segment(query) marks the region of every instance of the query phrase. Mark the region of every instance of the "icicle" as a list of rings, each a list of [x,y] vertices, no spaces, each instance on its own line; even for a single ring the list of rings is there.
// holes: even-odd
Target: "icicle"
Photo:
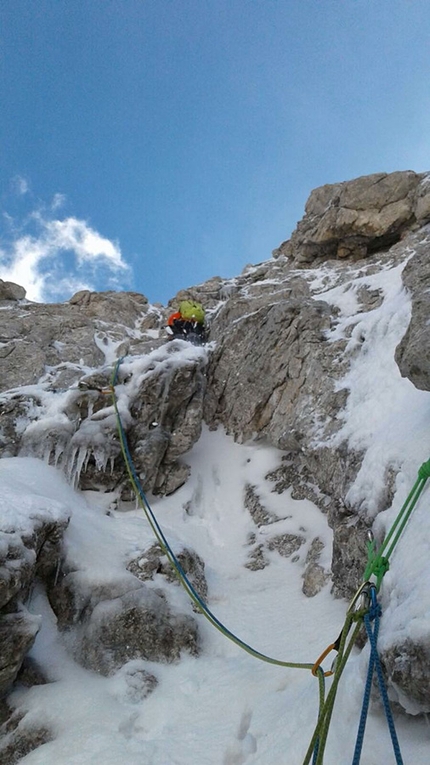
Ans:
[[[55,573],[54,582],[54,588],[57,584],[58,580],[62,561],[61,556],[59,556],[58,559]]]
[[[94,457],[96,464],[97,469],[104,472],[108,463],[110,456],[107,450],[101,445],[97,445],[94,450]],[[105,444],[107,447],[108,445],[106,442]]]
[[[74,467],[73,480],[74,486],[77,486],[79,482],[82,470],[86,469],[90,457],[92,452],[91,446],[88,444],[78,446],[76,458],[76,463]]]
[[[57,467],[62,464],[66,449],[67,444],[65,440],[61,440],[55,444],[54,459],[53,465]]]
[[[51,438],[48,437],[47,439],[43,441],[42,452],[42,459],[48,464],[50,464],[51,458],[54,448],[54,446]]]

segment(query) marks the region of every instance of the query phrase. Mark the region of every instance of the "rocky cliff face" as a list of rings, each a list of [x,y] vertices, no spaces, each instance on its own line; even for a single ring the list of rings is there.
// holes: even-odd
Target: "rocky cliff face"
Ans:
[[[396,172],[390,174],[382,173],[365,176],[348,182],[326,185],[314,190],[307,201],[304,218],[300,221],[289,242],[285,242],[274,252],[275,256],[282,254],[289,256],[297,263],[304,264],[327,258],[353,259],[358,260],[388,248],[402,239],[405,234],[425,224],[430,219],[430,194],[427,174],[417,174],[413,172]]]
[[[391,505],[398,467],[387,463],[381,482],[366,493],[358,481],[367,448],[345,436],[342,414],[352,393],[347,378],[362,355],[383,347],[394,374],[399,372],[421,390],[430,391],[430,359],[427,349],[428,282],[430,278],[430,175],[403,172],[375,175],[314,190],[307,203],[305,216],[288,242],[280,246],[271,260],[245,269],[239,277],[225,281],[217,277],[176,297],[202,300],[208,311],[210,334],[206,348],[196,348],[179,341],[168,342],[163,330],[168,309],[149,305],[145,297],[134,293],[79,293],[62,305],[40,305],[27,302],[22,287],[0,282],[2,389],[0,397],[0,456],[38,456],[60,467],[78,487],[112,493],[113,501],[130,499],[130,490],[121,455],[109,387],[116,359],[123,357],[116,382],[116,396],[143,489],[158,494],[172,494],[187,478],[186,453],[199,438],[203,419],[213,429],[220,424],[239,441],[258,439],[283,450],[283,462],[271,476],[275,492],[293,487],[294,496],[312,499],[327,515],[334,532],[332,574],[335,593],[348,597],[358,587],[365,564],[365,536],[378,514]],[[80,624],[77,658],[104,673],[139,654],[139,644],[154,659],[151,646],[159,645],[158,658],[171,661],[183,647],[198,652],[198,634],[190,616],[176,616],[178,644],[170,636],[170,606],[145,590],[135,564],[128,562],[133,582],[95,595],[78,589],[79,575],[64,555],[54,584],[52,573],[64,519],[57,525],[48,520],[27,539],[19,541],[17,529],[2,534],[13,534],[13,554],[5,553],[0,564],[5,579],[1,630],[19,635],[26,591],[37,567],[44,570],[53,605],[64,628]],[[387,671],[404,693],[430,710],[430,677],[423,661],[412,688],[408,664],[426,653],[411,642],[401,646],[403,674],[387,652]],[[14,678],[35,630],[30,624],[15,656],[0,662],[10,668],[4,678],[4,689]],[[101,636],[126,630],[129,655],[106,653]],[[392,349],[377,332],[382,312],[399,324]],[[405,288],[412,299],[412,316],[404,308],[400,321],[398,297]],[[123,603],[121,609],[106,606],[115,598]],[[18,560],[10,578],[7,560]],[[148,625],[144,636],[135,625]],[[53,550],[47,566],[46,550]],[[327,577],[320,571],[320,587]],[[347,297],[353,308],[344,310]]]

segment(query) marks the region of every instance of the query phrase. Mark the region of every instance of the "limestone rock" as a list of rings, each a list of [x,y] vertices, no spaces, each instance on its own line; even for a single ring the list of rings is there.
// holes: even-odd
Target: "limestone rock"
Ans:
[[[407,377],[420,390],[430,390],[430,328],[428,320],[430,309],[430,244],[427,237],[420,239],[416,237],[411,243],[415,252],[403,271],[403,281],[406,288],[411,295],[412,303],[412,314],[410,323],[405,335],[396,350],[396,360],[402,376]]]
[[[145,660],[161,662],[171,662],[178,659],[183,649],[196,656],[199,651],[199,643],[197,625],[191,616],[178,612],[170,607],[165,595],[146,586],[130,574],[95,587],[84,585],[78,572],[70,572],[49,590],[50,601],[58,620],[59,629],[67,629],[75,658],[84,666],[106,675],[111,675],[127,662],[134,660]]]
[[[416,222],[420,224],[430,219],[430,200],[428,178],[427,174],[417,174],[411,171],[389,173],[379,173],[358,178],[347,182],[326,185],[313,190],[306,204],[305,216],[299,223],[290,240],[279,247],[276,255],[285,254],[298,263],[310,263],[317,259],[345,258],[362,259],[375,252],[388,248],[401,239],[405,232]]]
[[[40,618],[30,615],[24,607],[20,606],[18,611],[8,613],[3,609],[0,615],[0,696],[9,690],[17,676],[25,656],[33,644],[40,627]]]
[[[0,280],[0,301],[19,301],[25,299],[26,291],[23,287],[12,282]]]
[[[11,308],[2,314],[2,328],[0,336],[0,357],[2,361],[1,390],[36,382],[45,375],[45,381],[58,388],[70,386],[82,376],[85,368],[100,366],[112,357],[112,348],[118,357],[130,352],[144,353],[165,342],[157,336],[164,323],[164,316],[149,306],[145,296],[134,293],[94,293],[84,291],[73,296],[67,304],[47,304],[25,303]],[[143,325],[149,316],[152,333]]]
[[[176,574],[166,556],[157,542],[155,544],[128,563],[127,569],[141,581],[153,581],[155,576],[159,574],[168,582],[179,586],[179,581]],[[208,589],[205,574],[205,566],[204,562],[198,554],[194,551],[184,548],[181,552],[177,553],[176,557],[182,569],[200,597],[203,601],[207,601]]]
[[[300,549],[301,545],[305,543],[305,538],[296,534],[283,533],[285,534],[274,535],[268,542],[268,549],[271,551],[275,550],[283,557],[290,557]]]
[[[313,597],[320,592],[323,587],[328,581],[330,577],[330,572],[324,569],[320,562],[321,553],[324,548],[323,542],[317,537],[312,541],[307,554],[305,564],[306,568],[303,574],[303,581],[302,592],[308,597]]]
[[[24,518],[20,527],[18,521],[13,527],[8,519],[8,510],[13,501],[13,495],[7,495],[3,500],[2,516],[0,518],[0,684],[0,695],[4,694],[10,687],[17,676],[27,652],[33,643],[40,626],[40,618],[30,615],[24,605],[36,574],[43,580],[53,577],[61,554],[62,537],[69,519],[59,507],[58,518],[53,518],[49,511],[44,510],[42,497],[29,508],[30,516]]]
[[[245,565],[245,567],[252,571],[256,571],[264,569],[269,563],[266,553],[265,546],[261,543],[255,544],[255,538],[249,540],[249,544],[252,545],[252,549],[248,557],[248,561]]]
[[[323,366],[332,349],[324,349],[324,330],[330,326],[330,311],[327,304],[307,298],[296,298],[290,289],[285,289],[278,294],[252,300],[244,298],[226,304],[212,323],[211,336],[219,341],[211,357],[208,375],[210,382],[205,400],[205,417],[210,422],[222,422],[229,432],[242,440],[258,437],[268,437],[281,448],[290,449],[293,443],[291,430],[295,430],[294,443],[299,448],[300,429],[306,429],[313,415],[305,404],[303,396],[309,396],[304,381],[311,378],[315,385],[320,384],[322,397],[327,394],[327,386],[322,383],[324,377]]]
[[[244,501],[244,505],[250,514],[255,524],[260,527],[261,526],[274,523],[280,519],[273,514],[268,512],[262,503],[256,491],[255,487],[250,484],[245,485]]]
[[[389,649],[382,652],[381,659],[389,684],[394,690],[402,707],[412,714],[423,713],[428,714],[430,710],[430,692],[428,672],[430,657],[430,651],[428,642],[418,642],[408,639],[402,643],[393,645]]]
[[[187,452],[200,436],[202,424],[204,394],[206,385],[205,374],[206,357],[203,355],[195,361],[176,366],[160,366],[160,373],[155,369],[154,374],[143,381],[131,411],[135,423],[130,430],[130,442],[133,452],[135,464],[142,481],[145,491],[150,490],[157,494],[169,494],[185,482],[189,473],[189,468],[180,462],[181,456]],[[172,362],[175,348],[172,342]]]
[[[4,722],[0,725],[0,758],[2,765],[15,765],[19,762],[28,754],[35,749],[53,739],[53,732],[46,727],[39,726],[31,719],[31,715],[26,715],[21,712],[14,712],[6,710]]]
[[[81,640],[76,656],[84,666],[108,676],[130,660],[143,659],[156,662],[172,662],[178,660],[182,651],[187,650],[192,656],[199,653],[197,626],[192,617],[172,612],[165,600],[154,592],[143,586],[124,595],[119,599],[102,602],[95,606],[87,622],[80,628]]]

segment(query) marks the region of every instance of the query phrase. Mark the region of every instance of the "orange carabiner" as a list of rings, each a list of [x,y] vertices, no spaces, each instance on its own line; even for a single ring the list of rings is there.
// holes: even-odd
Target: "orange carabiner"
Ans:
[[[326,648],[317,660],[313,666],[311,671],[315,677],[322,663],[332,650],[337,650],[336,643],[332,643]],[[331,670],[329,671],[323,672],[324,677],[329,677],[335,673]]]

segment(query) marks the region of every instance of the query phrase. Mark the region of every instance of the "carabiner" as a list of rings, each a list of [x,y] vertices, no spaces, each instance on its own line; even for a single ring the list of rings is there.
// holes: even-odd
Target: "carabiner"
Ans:
[[[372,583],[368,581],[364,581],[360,586],[351,601],[347,610],[347,615],[353,614],[354,612],[358,612],[362,610],[368,610],[369,604],[369,593]],[[361,606],[357,605],[360,598],[364,598]]]
[[[313,666],[311,670],[312,673],[315,677],[323,661],[329,654],[333,650],[337,650],[335,643],[332,643],[326,648],[317,660]],[[323,676],[328,677],[334,674],[333,667],[335,662],[333,662],[331,671],[323,671]]]

